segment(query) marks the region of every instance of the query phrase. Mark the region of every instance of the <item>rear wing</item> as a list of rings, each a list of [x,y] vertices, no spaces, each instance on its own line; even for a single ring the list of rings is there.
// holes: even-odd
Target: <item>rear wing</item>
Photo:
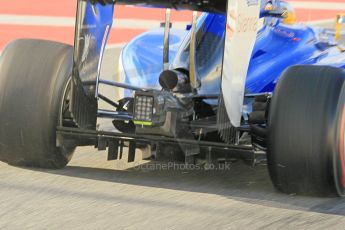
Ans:
[[[242,107],[244,94],[245,81],[251,53],[255,42],[259,16],[260,12],[260,0],[145,0],[78,0],[75,37],[74,54],[74,62],[72,88],[72,98],[71,103],[72,111],[78,124],[83,128],[87,128],[94,123],[95,116],[85,119],[84,115],[92,113],[97,110],[98,86],[100,79],[100,70],[102,58],[107,41],[113,22],[113,16],[116,4],[136,5],[138,6],[168,8],[226,14],[227,20],[222,76],[223,76],[222,88],[224,101],[227,113],[232,126],[239,126],[241,118]],[[79,118],[77,114],[82,114]]]

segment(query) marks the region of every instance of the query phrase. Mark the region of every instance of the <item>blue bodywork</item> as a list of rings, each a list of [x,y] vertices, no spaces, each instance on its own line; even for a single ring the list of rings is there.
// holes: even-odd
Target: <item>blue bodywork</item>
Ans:
[[[73,76],[78,78],[83,85],[85,93],[93,99],[98,92],[98,88],[94,86],[99,77],[101,64],[103,53],[113,21],[114,5],[105,5],[98,2],[93,3],[90,1],[78,1],[77,17],[76,22],[76,31],[74,45],[74,63]],[[92,84],[87,84],[87,82],[95,82]]]
[[[301,24],[288,25],[283,23],[280,19],[272,18],[266,18],[266,22],[262,28],[258,33],[257,40],[252,55],[248,72],[246,84],[246,92],[251,93],[272,92],[280,75],[287,67],[298,64],[327,65],[333,66],[341,68],[345,68],[345,53],[340,50],[338,46],[331,42],[332,38],[330,31]],[[163,29],[159,29],[147,32],[135,38],[123,49],[121,57],[124,81],[129,84],[147,88],[159,88],[158,79],[159,75],[163,70]],[[201,83],[201,88],[197,91],[201,94],[214,94],[220,92],[221,71],[220,73],[223,51],[225,20],[223,15],[205,13],[198,19],[197,28],[197,38],[196,65],[198,78]],[[188,49],[190,34],[189,30],[171,30],[170,45],[170,69],[183,68],[188,69],[188,57],[189,53]]]

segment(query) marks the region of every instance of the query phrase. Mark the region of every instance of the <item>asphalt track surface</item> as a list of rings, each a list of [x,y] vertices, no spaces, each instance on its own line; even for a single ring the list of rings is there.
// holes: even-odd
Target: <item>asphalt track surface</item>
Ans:
[[[125,155],[123,161],[106,161],[106,152],[100,152],[91,147],[78,148],[69,166],[62,170],[45,170],[13,167],[0,162],[0,229],[199,229],[345,229],[345,200],[338,198],[320,198],[281,194],[273,189],[265,164],[253,168],[240,161],[230,164],[230,170],[216,170],[158,169],[163,163],[141,161],[139,153],[135,163],[127,164]],[[10,25],[0,24],[0,35],[7,39],[0,39],[0,51],[2,42],[21,36],[34,37],[41,35],[48,40],[51,33],[42,30],[50,27]],[[24,7],[15,7],[10,4],[27,1],[14,0],[0,3],[0,16],[13,14],[30,15],[45,15],[44,7],[52,7],[53,3],[42,4],[42,8],[28,9]],[[116,65],[120,49],[118,45],[112,45],[106,51],[102,69],[103,75],[116,80]],[[158,21],[157,12],[153,11],[157,13],[133,15],[138,18]],[[63,8],[55,14],[48,14],[59,17],[64,16],[69,17],[73,11],[68,8]],[[109,120],[99,120],[100,128],[105,129],[112,129]],[[110,88],[102,87],[103,93],[110,96],[116,93]],[[122,43],[143,30],[138,30],[118,42]],[[63,31],[61,36],[62,42],[69,39]],[[130,19],[134,16],[123,13],[123,19]],[[179,16],[182,23],[189,17]],[[332,0],[334,4],[343,0]],[[60,29],[66,31],[70,27]],[[31,2],[43,2],[37,0]],[[322,17],[316,20],[326,19]]]

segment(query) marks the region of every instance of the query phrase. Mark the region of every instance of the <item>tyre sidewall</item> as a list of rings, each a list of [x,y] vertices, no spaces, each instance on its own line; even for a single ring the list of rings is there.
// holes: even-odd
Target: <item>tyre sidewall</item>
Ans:
[[[334,167],[336,161],[339,165],[339,159],[334,157],[339,155],[339,147],[337,151],[333,148],[340,145],[335,143],[339,138],[339,107],[344,105],[342,93],[344,90],[344,73],[341,69],[325,66],[296,66],[290,68],[284,73],[277,86],[274,93],[270,109],[268,126],[269,130],[268,147],[268,167],[272,181],[276,188],[282,192],[321,196],[337,194],[336,187],[334,181]]]
[[[59,122],[64,90],[72,72],[73,62],[73,47],[68,45],[49,41],[26,39],[22,39],[11,42],[5,49],[1,56],[0,93],[0,102],[1,115],[0,120],[2,124],[3,128],[0,132],[0,137],[3,144],[0,148],[0,159],[10,164],[17,165],[31,166],[49,168],[61,168],[65,166],[71,158],[74,148],[66,146],[56,147],[56,128]]]
[[[344,139],[345,137],[345,85],[344,85],[341,92],[337,108],[337,117],[335,125],[334,123],[334,127],[335,132],[333,132],[335,143],[333,145],[333,159],[334,179],[336,188],[338,195],[344,197],[345,195],[345,153]]]

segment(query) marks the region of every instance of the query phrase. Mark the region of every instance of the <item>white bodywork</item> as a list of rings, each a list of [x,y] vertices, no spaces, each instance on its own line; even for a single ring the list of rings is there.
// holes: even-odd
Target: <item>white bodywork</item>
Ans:
[[[228,3],[227,25],[226,32],[222,79],[222,92],[226,108],[231,124],[235,127],[239,127],[241,120],[244,95],[246,78],[249,65],[250,59],[257,35],[258,24],[260,11],[260,0],[230,0]]]

